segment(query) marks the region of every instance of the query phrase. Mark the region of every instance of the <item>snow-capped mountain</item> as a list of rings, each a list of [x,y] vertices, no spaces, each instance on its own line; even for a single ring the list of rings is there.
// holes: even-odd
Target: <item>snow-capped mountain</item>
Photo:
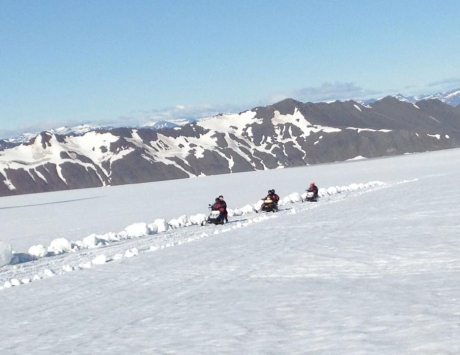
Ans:
[[[76,126],[73,127],[69,127],[65,126],[50,130],[51,133],[54,133],[64,135],[70,135],[74,134],[77,135],[81,135],[87,133],[87,132],[97,130],[102,128],[103,127],[97,125],[91,124],[84,124]]]
[[[398,95],[393,96],[397,99],[402,102],[415,103],[418,101],[418,100],[413,97],[407,97],[401,94],[396,94]]]
[[[148,128],[156,130],[167,128],[172,128],[185,125],[197,121],[194,119],[173,119],[171,120],[165,120],[151,121],[146,123],[141,126],[143,128]]]
[[[414,99],[418,101],[421,100],[436,99],[455,107],[459,105],[460,105],[460,89],[456,89],[444,93],[440,93],[428,95],[422,95],[414,97]]]
[[[177,127],[178,125],[178,124],[166,121],[160,120],[161,121],[149,122],[143,125],[143,127],[149,128],[152,129],[160,129]]]
[[[418,101],[423,100],[437,99],[453,107],[460,105],[460,89],[456,89],[447,92],[427,95],[411,96],[405,96],[401,94],[393,95],[391,96],[402,102],[415,103]],[[133,126],[133,128],[147,128],[157,130],[182,126],[198,121],[208,119],[208,117],[202,118],[189,118],[167,119],[148,121],[139,126]],[[49,132],[64,135],[80,135],[92,131],[103,129],[112,129],[112,126],[103,126],[92,124],[83,124],[72,127],[65,126],[51,129],[48,129]],[[4,139],[0,139],[0,150],[7,146],[9,146],[28,142],[38,135],[35,133],[25,133],[17,137],[11,137]],[[378,99],[370,98],[372,99],[360,100],[356,100],[356,102],[364,106],[368,106],[383,98]],[[332,104],[333,101],[327,102]]]
[[[460,89],[456,89],[447,92],[434,94],[425,95],[411,96],[405,96],[400,94],[393,96],[401,101],[406,102],[415,103],[422,100],[431,100],[435,99],[454,107],[460,105]]]
[[[36,134],[29,133],[25,133],[17,137],[14,137],[2,140],[2,141],[6,143],[17,144],[29,142],[30,140],[36,136]]]
[[[109,130],[115,127],[111,126],[104,126],[92,124],[81,124],[73,127],[65,126],[46,130],[51,133],[62,135],[81,135],[91,131],[94,131],[104,129]],[[191,123],[196,121],[196,119],[173,119],[167,120],[149,121],[140,126],[134,128],[148,128],[154,130],[158,130],[166,128],[171,128]],[[37,136],[37,133],[25,133],[19,136],[4,139],[0,139],[0,150],[4,147],[28,142]]]
[[[289,98],[271,106],[259,107],[237,114],[219,115],[180,126],[158,130],[147,128],[121,128],[92,130],[78,135],[59,134],[51,131],[43,132],[26,143],[4,147],[0,154],[0,195],[8,195],[155,181],[248,171],[271,169],[348,160],[358,157],[377,157],[449,148],[460,147],[460,110],[436,100],[425,100],[412,104],[388,97],[365,107],[354,101],[326,103],[302,103]]]
[[[159,129],[164,128],[169,128],[175,126],[182,126],[194,122],[198,119],[192,118],[188,119],[170,119],[164,120],[150,121],[142,125],[142,127],[148,127],[150,128],[154,127]]]
[[[83,124],[72,127],[64,126],[48,130],[48,132],[55,134],[64,135],[81,135],[91,131],[102,129],[110,129],[110,127],[105,127],[97,125],[91,124]],[[0,141],[0,150],[3,144],[8,143],[14,145],[28,142],[37,136],[37,134],[30,133],[26,133],[17,137],[13,137],[1,140]]]
[[[446,92],[432,94],[412,96],[406,96],[401,94],[391,95],[395,98],[402,102],[415,103],[422,100],[433,100],[435,99],[454,107],[460,106],[460,89],[456,89]],[[366,100],[358,100],[356,101],[364,105],[369,105],[379,100],[375,99],[368,99]]]

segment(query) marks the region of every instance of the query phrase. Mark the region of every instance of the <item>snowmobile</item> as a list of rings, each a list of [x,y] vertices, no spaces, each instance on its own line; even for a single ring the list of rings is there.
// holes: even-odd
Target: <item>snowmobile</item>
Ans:
[[[314,192],[307,192],[306,196],[304,200],[304,201],[311,202],[317,202],[318,200],[318,195],[315,196]]]
[[[221,215],[221,212],[218,210],[213,210],[210,204],[209,207],[211,210],[211,211],[206,221],[206,224],[216,224],[214,225],[224,224],[224,219]]]
[[[271,198],[267,197],[268,198],[265,198],[261,207],[260,211],[269,212],[277,212],[277,209],[275,204]]]

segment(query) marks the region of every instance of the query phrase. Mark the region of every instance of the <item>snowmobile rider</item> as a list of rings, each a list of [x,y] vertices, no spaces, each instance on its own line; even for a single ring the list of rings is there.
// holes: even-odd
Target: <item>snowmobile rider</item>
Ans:
[[[313,192],[314,194],[313,198],[318,198],[318,188],[313,181],[310,185],[309,190],[308,188],[307,192]]]
[[[223,222],[226,216],[226,203],[225,206],[222,203],[219,198],[215,198],[215,202],[212,206],[211,204],[211,210],[218,211],[220,212],[218,219],[222,221]],[[223,202],[225,203],[225,201]]]
[[[223,196],[221,194],[218,198],[221,205],[221,213],[224,213],[225,222],[228,223],[228,216],[227,205],[225,201]]]
[[[278,204],[280,197],[276,194],[274,189],[270,189],[272,190],[268,190],[268,194],[267,195],[264,199],[269,198],[273,201],[273,205],[277,212],[278,210]]]

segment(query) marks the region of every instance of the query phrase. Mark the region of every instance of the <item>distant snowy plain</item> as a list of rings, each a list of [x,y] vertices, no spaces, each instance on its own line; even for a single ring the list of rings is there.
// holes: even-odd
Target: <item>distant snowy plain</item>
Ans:
[[[313,179],[321,188],[348,187],[339,192],[324,195],[317,204],[286,201],[278,214],[246,213],[231,217],[229,224],[222,226],[190,226],[128,239],[0,268],[0,354],[386,354],[460,354],[460,210],[457,197],[460,189],[458,182],[460,149],[389,158],[162,182],[157,183],[0,198],[1,243],[11,245],[17,253],[25,253],[31,245],[48,245],[58,238],[81,240],[92,234],[119,233],[127,227],[160,219],[170,221],[180,216],[207,213],[207,204],[220,194],[224,195],[230,208],[238,209],[256,202],[273,187],[282,198],[301,194]]]

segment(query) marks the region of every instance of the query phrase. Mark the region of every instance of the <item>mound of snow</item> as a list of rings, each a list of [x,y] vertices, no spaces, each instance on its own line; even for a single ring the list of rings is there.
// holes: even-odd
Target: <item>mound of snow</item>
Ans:
[[[106,263],[107,261],[107,257],[104,255],[99,255],[93,259],[92,262],[93,265],[101,265]]]
[[[44,276],[49,277],[51,277],[55,275],[55,272],[54,271],[50,269],[46,269],[45,271],[44,269]]]
[[[180,227],[188,226],[190,225],[190,221],[188,217],[189,216],[183,215],[178,218],[177,217],[177,221]]]
[[[75,269],[71,266],[69,265],[65,265],[61,268],[66,272],[70,272],[74,270]]]
[[[186,215],[182,215],[176,219],[173,219],[168,222],[169,227],[172,229],[180,228],[183,227],[191,225],[191,223],[189,219]]]
[[[125,228],[126,233],[127,231],[128,236],[132,238],[135,237],[141,237],[145,236],[149,234],[149,229],[146,223],[135,223]]]
[[[80,267],[78,268],[85,269],[90,269],[92,266],[91,262],[87,261],[89,262],[84,263],[80,263],[78,266]]]
[[[157,233],[159,233],[167,231],[169,228],[168,224],[165,219],[157,219],[152,223],[155,224],[157,227]]]
[[[125,231],[127,230],[122,230],[124,231],[119,232],[117,235],[120,240],[125,240],[130,238],[127,232]]]
[[[291,203],[290,197],[288,196],[285,197],[279,201],[278,205],[280,206],[284,206],[283,205]]]
[[[3,287],[7,289],[12,287],[12,283],[11,285],[10,281],[6,281],[3,286]]]
[[[177,220],[178,219],[171,219],[168,223],[168,225],[170,229],[174,229],[179,228],[179,224]]]
[[[102,235],[98,235],[97,238],[107,243],[108,242],[115,242],[120,240],[120,239],[116,233],[110,232]]]
[[[129,249],[125,252],[124,256],[127,258],[133,257],[139,255],[139,250],[136,248],[131,248],[133,249]]]
[[[72,243],[68,240],[64,238],[59,238],[52,241],[48,249],[50,251],[52,251],[56,254],[60,254],[64,253],[69,252],[72,250]]]
[[[232,216],[239,216],[243,215],[243,211],[242,210],[237,208],[238,209],[233,210],[232,212]],[[229,215],[230,217],[230,214]]]
[[[154,234],[158,233],[158,227],[155,223],[151,223],[147,225],[148,230],[148,234]]]
[[[11,261],[13,256],[12,249],[11,245],[0,242],[0,267],[10,264]]]
[[[194,225],[201,225],[206,221],[207,217],[205,214],[197,214],[195,215],[191,215],[189,219],[191,224]]]
[[[100,240],[96,234],[91,234],[83,239],[82,244],[81,242],[83,248],[89,248],[89,249],[98,247],[100,245],[104,244],[104,243],[101,239]]]
[[[286,197],[289,198],[289,202],[294,203],[300,202],[301,200],[301,195],[299,193],[295,192],[293,193],[292,193],[288,196]]]
[[[29,248],[28,253],[29,254],[37,258],[42,258],[46,256],[47,255],[47,251],[45,247],[42,245],[33,245],[33,246]]]
[[[255,204],[254,206],[252,205],[247,205],[241,208],[240,207],[240,211],[244,214],[255,212],[257,210],[259,210],[263,202],[261,199],[260,201]]]
[[[113,260],[119,260],[123,258],[123,254],[119,253],[118,253],[113,256]]]

